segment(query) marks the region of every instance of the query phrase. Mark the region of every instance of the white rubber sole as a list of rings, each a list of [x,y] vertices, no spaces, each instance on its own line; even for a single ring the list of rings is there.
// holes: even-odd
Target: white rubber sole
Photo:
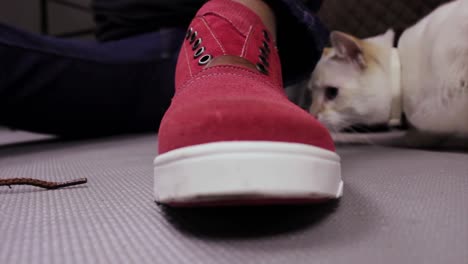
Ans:
[[[154,161],[154,188],[155,198],[157,202],[170,205],[225,204],[243,205],[248,204],[300,203],[305,203],[323,199],[336,199],[342,196],[343,186],[341,174],[340,158],[336,153],[319,148],[303,144],[260,141],[233,141],[231,142],[221,142],[198,145],[174,150],[156,157]]]

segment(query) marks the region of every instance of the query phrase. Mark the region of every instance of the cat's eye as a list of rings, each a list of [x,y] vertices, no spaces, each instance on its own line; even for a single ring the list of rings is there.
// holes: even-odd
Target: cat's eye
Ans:
[[[336,99],[336,96],[337,98],[339,92],[338,88],[334,87],[326,87],[325,90],[325,98],[330,101]]]

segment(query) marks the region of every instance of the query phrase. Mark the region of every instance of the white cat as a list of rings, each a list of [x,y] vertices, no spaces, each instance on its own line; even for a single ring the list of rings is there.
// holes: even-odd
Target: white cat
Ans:
[[[370,125],[386,123],[397,124],[403,111],[409,123],[414,129],[433,135],[468,136],[468,0],[457,0],[441,6],[414,26],[405,31],[398,42],[397,48],[393,48],[394,34],[392,30],[382,35],[373,38],[362,40],[340,32],[333,32],[331,36],[332,48],[325,49],[321,58],[307,86],[312,91],[312,104],[309,111],[329,128],[336,131],[353,124],[363,124]]]

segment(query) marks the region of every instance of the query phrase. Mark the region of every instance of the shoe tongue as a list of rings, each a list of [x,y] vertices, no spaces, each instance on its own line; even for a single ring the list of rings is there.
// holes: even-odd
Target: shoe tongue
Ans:
[[[229,0],[212,0],[207,3],[197,12],[197,16],[213,15],[218,16],[226,20],[240,32],[245,37],[248,33],[251,27],[255,24],[262,23],[261,19],[251,10],[245,6],[237,2]]]
[[[244,58],[236,56],[228,55],[222,55],[215,58],[208,64],[206,68],[214,67],[215,66],[226,65],[237,66],[241,67],[255,71],[257,71],[256,66],[250,61]]]

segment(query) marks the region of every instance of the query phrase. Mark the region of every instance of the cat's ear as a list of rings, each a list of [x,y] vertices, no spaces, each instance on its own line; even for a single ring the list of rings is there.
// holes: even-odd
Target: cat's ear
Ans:
[[[337,31],[333,31],[330,36],[331,42],[336,54],[339,58],[348,60],[353,63],[357,64],[361,68],[365,68],[366,64],[364,56],[364,52],[360,40],[350,35]]]
[[[385,47],[392,48],[393,46],[395,35],[395,33],[393,29],[389,29],[383,34],[366,39],[365,40]]]

